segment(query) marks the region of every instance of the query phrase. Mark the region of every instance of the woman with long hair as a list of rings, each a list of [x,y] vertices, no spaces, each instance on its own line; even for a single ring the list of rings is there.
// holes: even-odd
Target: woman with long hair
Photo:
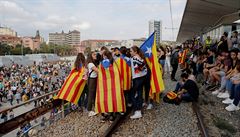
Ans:
[[[142,110],[143,99],[143,95],[142,97],[143,91],[143,85],[145,77],[147,73],[147,71],[146,64],[144,59],[144,55],[141,51],[137,46],[133,46],[130,50],[131,56],[132,56],[131,61],[132,73],[132,77],[133,87],[131,92],[132,92],[131,98],[132,98],[134,113],[135,114],[130,117],[132,119],[140,118],[142,117],[141,108]]]
[[[80,70],[81,67],[85,66],[85,57],[83,53],[78,53],[78,54],[74,63],[74,66],[75,70]]]
[[[96,90],[97,82],[98,70],[96,62],[97,58],[96,56],[96,52],[93,52],[92,50],[92,52],[88,54],[87,60],[87,64],[85,65],[87,65],[88,73],[88,97],[87,110],[89,111],[89,115],[87,116],[93,116],[97,114],[93,111],[92,112],[92,107],[95,102]]]
[[[165,50],[161,45],[159,49],[158,48],[159,58],[159,63],[161,64],[162,68],[162,74],[164,77],[164,70],[166,69],[164,69],[166,57]]]
[[[76,71],[79,71],[82,67],[86,66],[86,61],[85,57],[83,53],[78,53],[78,54],[74,63],[74,67]],[[80,98],[80,101],[79,99],[78,104],[80,111],[82,111],[82,107],[83,105],[86,109],[87,105],[87,86],[85,86]],[[84,75],[83,79],[87,80],[87,74],[88,72],[86,68],[84,71]]]

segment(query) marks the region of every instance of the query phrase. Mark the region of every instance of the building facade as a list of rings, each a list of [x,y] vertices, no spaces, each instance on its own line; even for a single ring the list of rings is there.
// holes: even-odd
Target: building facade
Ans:
[[[21,38],[22,44],[25,46],[23,47],[28,47],[32,50],[36,50],[40,49],[40,45],[44,42],[44,40],[40,35],[39,30],[38,32],[37,30],[36,35],[35,37],[27,37],[29,36],[23,37]]]
[[[149,37],[155,30],[156,39],[156,43],[159,44],[160,44],[160,43],[162,40],[162,22],[161,21],[151,20],[149,22]]]
[[[92,50],[98,50],[103,46],[107,46],[107,47],[119,45],[120,47],[120,42],[116,40],[85,40],[81,42],[81,45],[86,48],[87,47],[91,47]]]
[[[0,27],[0,35],[10,36],[15,37],[17,37],[17,32],[11,29],[12,28],[4,27]]]
[[[4,35],[0,35],[0,43],[8,44],[9,45],[14,47],[19,44],[21,44],[21,38],[14,36]]]
[[[65,34],[63,30],[61,33],[56,33],[58,32],[54,33],[49,33],[49,43],[51,44],[62,45],[66,45],[67,41],[66,43],[66,32]]]
[[[63,45],[78,46],[80,45],[80,32],[76,30],[72,30],[74,31],[69,31],[68,33],[64,33],[64,31],[63,31],[60,33],[49,33],[49,42],[50,44]]]
[[[137,39],[123,40],[121,42],[121,46],[126,46],[124,47],[131,48],[133,46],[138,46],[139,47],[143,44],[146,39],[147,38],[141,38]]]

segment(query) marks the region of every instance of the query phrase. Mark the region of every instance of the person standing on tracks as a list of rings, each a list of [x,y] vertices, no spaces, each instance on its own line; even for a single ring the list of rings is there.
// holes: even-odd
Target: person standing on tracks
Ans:
[[[88,74],[88,100],[87,109],[89,112],[88,116],[93,116],[97,114],[92,110],[93,103],[94,104],[95,104],[96,88],[97,84],[98,70],[96,60],[97,62],[96,52],[92,52],[88,54],[87,62]]]
[[[186,73],[182,73],[181,76],[181,78],[184,83],[184,84],[181,89],[178,93],[178,97],[183,101],[189,102],[196,101],[198,100],[199,92],[199,88],[198,88],[196,83],[193,80],[189,79],[189,75]]]
[[[179,54],[178,56],[179,52],[179,51],[181,47],[179,46],[177,47],[175,48],[177,49],[174,49],[171,56],[170,61],[172,67],[171,80],[174,81],[178,81],[175,79],[175,75],[177,71],[178,67],[178,62]]]
[[[145,64],[144,56],[140,49],[136,46],[133,46],[130,50],[131,56],[132,56],[131,60],[132,74],[132,79],[133,85],[131,93],[132,92],[131,98],[132,98],[134,113],[135,114],[130,117],[132,119],[140,118],[142,117],[141,108],[142,110],[143,99],[143,95],[142,97],[143,91],[143,85],[144,79],[147,73],[146,62]]]

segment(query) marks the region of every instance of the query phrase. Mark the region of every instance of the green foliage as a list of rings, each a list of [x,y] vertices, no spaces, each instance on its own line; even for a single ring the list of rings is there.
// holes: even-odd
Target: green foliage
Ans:
[[[89,54],[91,51],[91,47],[87,47],[84,51],[85,54]]]
[[[40,46],[40,50],[37,52],[42,53],[55,53],[61,56],[68,55],[75,50],[73,47],[66,45],[58,45],[52,44],[46,45],[48,44],[44,43]]]
[[[4,44],[0,43],[0,49],[1,49],[0,51],[0,55],[22,55],[22,48],[23,48],[23,52],[24,56],[26,54],[31,54],[32,52],[32,51],[29,47],[22,47],[22,45],[20,44],[16,45],[16,46],[15,48],[8,45],[9,44],[2,43]]]
[[[69,55],[75,51],[75,48],[72,47],[67,45],[54,45],[52,44],[48,45],[45,43],[41,44],[39,50],[35,50],[33,51],[28,47],[22,47],[23,46],[20,44],[16,45],[15,48],[8,45],[4,43],[0,43],[0,55],[22,55],[22,48],[23,48],[23,54],[26,55],[24,54],[41,53],[55,53],[62,56],[65,55]]]

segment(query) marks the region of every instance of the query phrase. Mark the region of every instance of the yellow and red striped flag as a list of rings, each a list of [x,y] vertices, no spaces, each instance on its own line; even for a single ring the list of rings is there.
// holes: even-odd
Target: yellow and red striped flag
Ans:
[[[130,64],[130,59],[128,60],[124,58],[126,57],[122,56],[121,57],[116,59],[115,61],[118,66],[118,67],[120,74],[120,75],[123,80],[123,90],[125,91],[129,91],[131,88],[131,68],[129,62]]]
[[[157,51],[155,36],[155,31],[141,46],[140,48],[144,54],[145,57],[148,65],[151,71],[150,87],[150,91],[149,96],[156,101],[159,102],[159,97],[155,97],[158,96],[165,88],[164,83],[162,78],[162,74],[161,67],[160,63],[158,62]]]
[[[180,56],[179,60],[179,64],[184,64],[186,59],[188,50],[186,49],[181,52],[183,53],[179,53],[179,58]]]
[[[71,102],[75,104],[78,104],[78,102],[81,96],[82,92],[83,91],[86,84],[86,80],[83,79],[84,71],[85,70],[84,67],[81,67],[78,71],[74,69],[72,70],[58,93],[57,98],[65,100]]]
[[[115,112],[124,112],[126,111],[125,100],[122,86],[121,77],[116,63],[110,64],[110,62],[106,60],[104,60],[99,66],[98,78],[96,95],[95,104],[95,111],[96,113]]]

